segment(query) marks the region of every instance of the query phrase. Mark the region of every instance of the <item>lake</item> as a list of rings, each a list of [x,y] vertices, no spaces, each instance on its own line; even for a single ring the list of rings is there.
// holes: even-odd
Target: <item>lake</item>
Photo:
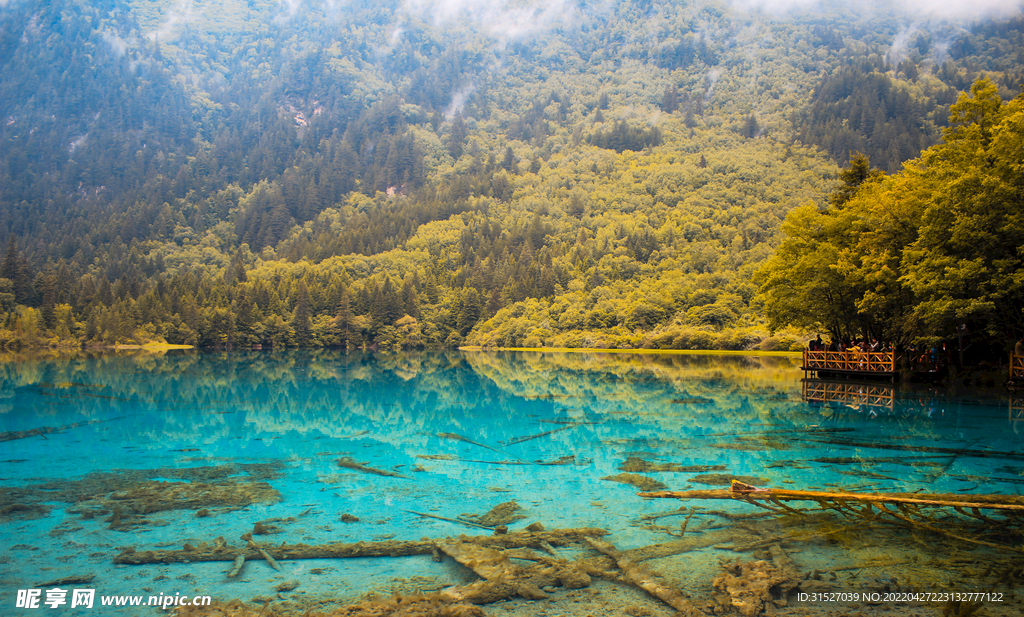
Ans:
[[[1021,614],[1020,519],[993,510],[889,504],[886,509],[842,502],[642,498],[644,490],[721,491],[735,479],[753,487],[807,491],[1019,496],[1024,488],[1024,406],[1004,396],[947,397],[938,391],[835,382],[803,382],[798,357],[448,351],[398,354],[332,351],[180,352],[12,358],[0,365],[0,487],[2,614],[21,614],[37,588],[40,611],[65,614],[154,614],[149,607],[100,608],[101,596],[211,597],[217,603],[238,599],[281,615],[470,586],[480,578],[450,556],[473,545],[459,536],[488,536],[507,543],[524,529],[569,530],[566,544],[556,536],[503,558],[491,547],[475,557],[535,577],[539,599],[527,599],[526,586],[504,601],[481,605],[487,615],[671,615],[673,610],[625,573],[631,566],[700,611],[786,611],[806,615],[848,609],[905,615],[965,614],[976,601],[987,615]],[[359,543],[382,556],[314,559],[315,547]],[[537,575],[541,566],[587,574],[570,586]],[[94,608],[71,607],[74,589],[95,589]],[[44,605],[52,588],[67,591],[66,604]],[[271,564],[253,551],[275,552],[283,544],[293,546]],[[234,578],[232,556],[249,547],[249,557]]]

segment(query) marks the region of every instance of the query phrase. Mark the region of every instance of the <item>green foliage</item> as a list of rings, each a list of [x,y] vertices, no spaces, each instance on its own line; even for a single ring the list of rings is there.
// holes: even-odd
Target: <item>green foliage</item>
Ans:
[[[1019,180],[1021,154],[1024,150],[1024,98],[1001,102],[995,83],[982,78],[953,105],[943,144],[932,147],[894,176],[867,178],[854,193],[839,191],[824,211],[810,205],[792,211],[784,224],[786,236],[775,256],[759,272],[764,310],[774,328],[784,324],[828,328],[835,337],[874,336],[902,343],[952,337],[967,331],[980,342],[1004,343],[1015,339],[1024,328],[1024,292],[1020,246],[1024,245],[1023,192]],[[861,160],[844,175],[849,185],[864,176],[865,161]]]
[[[841,164],[845,164],[855,153],[864,153],[883,169],[892,172],[897,171],[902,163],[938,141],[947,107],[955,98],[957,90],[938,81],[929,81],[922,75],[916,83],[898,77],[893,67],[876,57],[874,62],[865,60],[855,66],[848,65],[823,79],[816,89],[809,108],[796,124],[802,141],[817,144],[824,148]],[[917,66],[910,63],[900,75],[912,69],[917,76]]]

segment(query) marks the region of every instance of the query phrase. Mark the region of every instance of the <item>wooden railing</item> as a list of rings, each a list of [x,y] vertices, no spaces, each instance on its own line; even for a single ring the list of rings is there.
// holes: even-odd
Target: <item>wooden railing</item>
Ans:
[[[895,373],[895,352],[823,351],[817,351],[803,350],[803,367],[805,371],[826,371],[830,370],[883,373]]]
[[[1018,425],[1024,422],[1024,397],[1011,395],[1009,401],[1009,410],[1008,419],[1011,426],[1016,434],[1020,434],[1021,429]]]
[[[1010,380],[1024,379],[1024,357],[1015,354],[1011,355],[1010,370]]]
[[[856,384],[836,382],[804,380],[803,385],[803,400],[810,402],[837,402],[847,405],[866,405],[884,407],[890,410],[894,409],[894,387],[862,383]]]

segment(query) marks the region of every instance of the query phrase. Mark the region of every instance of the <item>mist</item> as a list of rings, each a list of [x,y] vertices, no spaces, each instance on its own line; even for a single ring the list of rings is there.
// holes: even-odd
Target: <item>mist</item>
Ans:
[[[521,3],[508,0],[404,0],[403,10],[437,26],[456,21],[470,21],[476,24],[489,35],[499,39],[515,39],[545,31],[576,20],[580,14],[576,3],[568,0],[554,0],[550,2]]]
[[[555,0],[551,2],[514,2],[509,0],[404,0],[403,10],[437,26],[452,21],[473,21],[489,34],[501,38],[515,38],[537,33],[578,21],[583,12],[590,14],[602,12],[613,6],[614,2],[588,3],[583,10],[578,2],[571,0]],[[851,13],[865,19],[895,14],[910,20],[935,20],[949,22],[958,22],[1005,18],[1021,12],[1024,7],[1024,0],[900,0],[893,2],[879,0],[856,3],[840,3],[833,0],[727,0],[726,4],[737,12],[765,14],[777,19],[794,18],[808,14]]]

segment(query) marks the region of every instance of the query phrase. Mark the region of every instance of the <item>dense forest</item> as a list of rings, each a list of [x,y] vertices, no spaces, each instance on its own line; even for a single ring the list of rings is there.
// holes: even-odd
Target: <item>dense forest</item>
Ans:
[[[782,350],[798,344],[803,328],[832,327],[832,313],[796,316],[778,308],[787,301],[764,273],[787,268],[781,261],[810,208],[830,213],[841,193],[863,201],[856,177],[869,162],[896,177],[906,161],[921,160],[970,124],[962,92],[979,83],[989,101],[1011,101],[1024,74],[1024,20],[1016,18],[923,30],[897,15],[854,15],[842,6],[800,17],[747,12],[717,4],[629,0],[599,7],[580,4],[519,8],[466,4],[458,11],[416,10],[404,3],[376,4],[213,0],[195,3],[61,0],[12,0],[0,6],[0,345],[13,346],[106,344],[155,341],[198,345],[373,346],[389,349],[470,345]],[[856,326],[900,341],[947,336],[963,325],[1001,335],[1020,324],[981,325],[992,298],[963,297],[955,308],[914,309],[915,328],[876,320],[939,292],[892,284],[846,304],[837,334]]]
[[[990,358],[989,343],[994,340],[1009,346],[1024,330],[1024,255],[1024,185],[1021,181],[1021,162],[1024,151],[1024,94],[1004,104],[994,83],[983,78],[952,106],[951,121],[942,143],[926,150],[919,158],[907,163],[899,174],[887,175],[871,171],[867,157],[857,157],[842,178],[849,190],[836,192],[826,209],[810,204],[792,210],[783,225],[785,237],[777,253],[761,269],[766,312],[773,324],[825,325],[836,339],[868,335],[903,344],[935,344],[954,338]]]

